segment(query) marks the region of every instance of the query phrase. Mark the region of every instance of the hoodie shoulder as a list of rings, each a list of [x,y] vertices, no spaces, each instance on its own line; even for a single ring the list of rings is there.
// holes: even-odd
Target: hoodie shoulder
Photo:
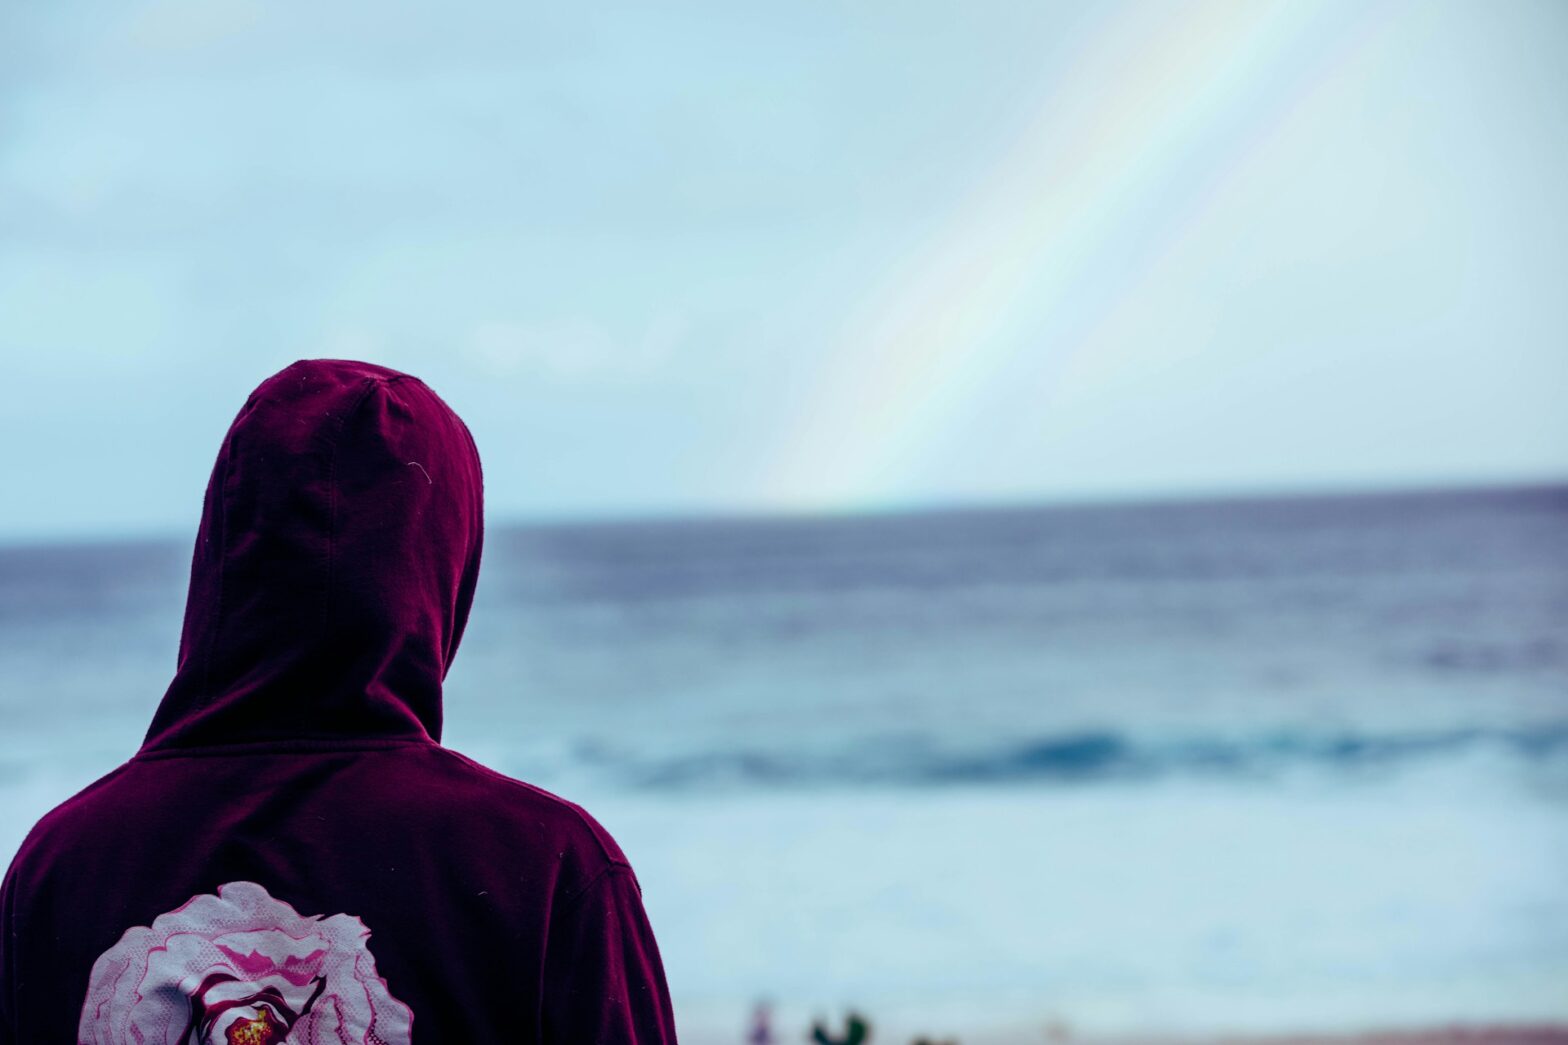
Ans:
[[[581,806],[535,785],[512,778],[450,748],[435,745],[432,749],[456,773],[468,777],[479,787],[492,796],[492,807],[509,811],[510,815],[544,828],[553,836],[581,850],[581,856],[591,864],[595,857],[602,862],[599,871],[614,866],[630,869],[630,863],[610,832]]]
[[[38,820],[24,838],[12,861],[12,870],[19,873],[32,870],[39,860],[47,863],[50,858],[69,852],[76,839],[91,831],[106,818],[115,815],[113,811],[105,809],[103,799],[111,784],[126,772],[131,763],[125,763],[112,770],[57,805]]]

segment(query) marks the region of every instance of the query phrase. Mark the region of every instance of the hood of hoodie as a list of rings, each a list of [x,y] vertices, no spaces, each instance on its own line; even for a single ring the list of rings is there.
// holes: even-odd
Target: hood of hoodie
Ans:
[[[265,381],[249,397],[225,436],[209,481],[193,558],[177,671],[154,717],[142,750],[290,740],[440,739],[443,684],[466,625],[479,571],[483,532],[481,467],[475,443],[461,419],[418,378],[369,363],[334,360],[299,361]]]

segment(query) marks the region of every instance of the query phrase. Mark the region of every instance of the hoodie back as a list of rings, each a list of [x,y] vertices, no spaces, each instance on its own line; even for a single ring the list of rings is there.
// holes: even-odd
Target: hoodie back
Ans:
[[[443,681],[462,636],[479,572],[483,528],[480,460],[466,426],[418,379],[367,363],[300,361],[264,382],[247,400],[224,440],[206,492],[175,674],[141,747],[131,760],[46,815],[28,836],[0,887],[0,1044],[163,1045],[590,1043],[674,1043],[675,1033],[663,971],[633,870],[611,836],[579,806],[494,772],[440,745]]]

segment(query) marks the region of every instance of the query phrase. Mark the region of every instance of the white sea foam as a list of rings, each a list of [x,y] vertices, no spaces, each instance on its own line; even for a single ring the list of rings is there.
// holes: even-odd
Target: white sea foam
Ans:
[[[1447,789],[1384,786],[1256,792],[1216,787],[1109,787],[1070,791],[966,788],[914,798],[902,791],[661,799],[627,795],[581,796],[622,842],[640,875],[674,988],[697,1022],[738,1020],[744,998],[767,996],[800,1013],[855,1005],[928,1032],[1062,1021],[1090,1032],[1346,1029],[1468,1020],[1568,1019],[1568,897],[1561,880],[1568,863],[1568,819],[1555,801],[1527,802],[1496,792],[1467,797],[1463,779]]]

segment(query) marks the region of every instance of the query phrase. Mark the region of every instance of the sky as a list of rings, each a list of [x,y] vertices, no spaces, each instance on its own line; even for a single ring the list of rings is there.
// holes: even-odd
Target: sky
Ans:
[[[910,506],[1568,479],[1568,61],[1568,6],[1557,2],[1079,3],[892,0],[865,3],[311,4],[272,0],[61,1],[0,7],[0,540],[191,533],[221,436],[251,388],[297,358],[364,358],[420,375],[465,417],[483,454],[490,520],[678,513],[875,510]]]

